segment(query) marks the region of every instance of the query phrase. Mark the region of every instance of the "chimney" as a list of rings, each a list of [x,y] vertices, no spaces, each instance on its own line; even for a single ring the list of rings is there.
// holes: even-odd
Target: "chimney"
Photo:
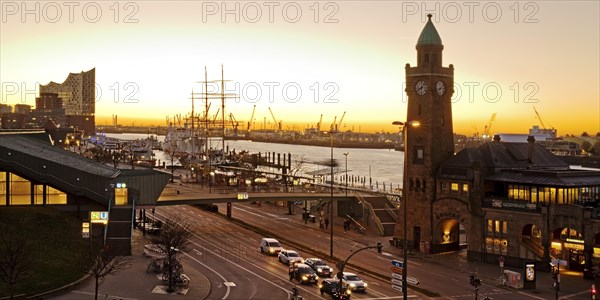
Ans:
[[[493,141],[496,142],[500,142],[501,138],[500,139],[500,135],[496,134],[495,136],[494,134]]]
[[[527,154],[529,164],[532,164],[533,157],[534,147],[535,138],[532,136],[528,136],[527,143],[528,141]]]

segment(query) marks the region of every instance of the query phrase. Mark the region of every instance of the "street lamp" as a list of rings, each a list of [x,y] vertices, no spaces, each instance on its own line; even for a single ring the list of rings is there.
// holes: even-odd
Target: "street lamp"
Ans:
[[[330,257],[332,258],[334,257],[333,252],[333,197],[333,177],[334,173],[333,169],[334,165],[333,151],[334,143],[334,134],[338,132],[334,130],[329,131],[330,137],[331,148],[330,173],[331,176],[330,181],[330,200],[329,209],[330,215],[329,222],[331,226],[330,227]]]
[[[403,213],[404,217],[403,224],[403,261],[404,265],[402,281],[403,299],[405,300],[408,298],[407,291],[407,278],[408,274],[407,269],[408,269],[407,256],[408,245],[407,236],[407,210],[408,196],[406,191],[407,185],[408,171],[407,173],[408,157],[407,152],[408,148],[407,141],[408,127],[416,127],[420,126],[419,121],[409,121],[405,122],[395,121],[391,124],[396,125],[403,126],[402,129],[404,144],[403,148],[404,156],[404,163],[403,186],[402,194],[403,196]]]
[[[339,299],[342,299],[342,281],[344,268],[350,258],[359,252],[364,251],[362,250],[377,248],[378,253],[381,254],[382,252],[382,247],[383,247],[382,243],[378,241],[376,245],[374,246],[367,246],[359,249],[351,254],[344,262],[340,264],[340,270],[337,275],[338,279],[339,279],[338,290],[338,295]]]
[[[349,152],[346,152],[342,154],[345,156],[345,185],[346,183],[345,195],[347,198],[348,194],[348,170],[347,165],[348,167],[348,158]]]

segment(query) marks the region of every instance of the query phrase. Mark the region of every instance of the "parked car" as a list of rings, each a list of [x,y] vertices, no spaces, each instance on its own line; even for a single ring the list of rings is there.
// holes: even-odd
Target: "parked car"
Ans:
[[[338,296],[339,292],[339,280],[337,279],[323,279],[320,284],[319,282],[319,287],[321,295],[326,294],[324,293],[331,295],[332,299],[336,300],[341,299],[346,300],[350,299],[351,295],[351,290],[344,286],[342,286],[342,293],[341,297]]]
[[[282,249],[281,245],[278,240],[277,240],[273,238],[262,238],[260,244],[260,249],[261,253],[265,253],[269,255],[278,255],[278,254]]]
[[[294,266],[294,275],[293,277],[301,283],[303,284],[310,283],[314,283],[316,284],[319,278],[312,268],[307,265],[303,263],[295,263]]]
[[[308,258],[304,260],[304,263],[313,269],[317,274],[318,275],[322,277],[331,277],[333,272],[333,268],[332,268],[325,263],[326,262],[319,258]]]
[[[345,286],[349,287],[352,291],[366,291],[367,289],[367,283],[363,282],[356,274],[348,272],[343,272],[342,280],[342,284]],[[339,279],[336,274],[336,277],[339,281]]]
[[[278,258],[279,262],[289,265],[294,262],[301,263],[303,262],[303,258],[301,257],[299,253],[293,250],[281,250],[278,255]]]

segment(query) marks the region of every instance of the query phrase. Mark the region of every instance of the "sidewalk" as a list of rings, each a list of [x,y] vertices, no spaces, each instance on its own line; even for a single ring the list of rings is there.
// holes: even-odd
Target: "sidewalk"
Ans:
[[[187,261],[185,256],[181,256],[181,261],[184,268],[184,273],[191,279],[187,291],[183,294],[166,294],[156,287],[164,284],[157,274],[146,272],[147,267],[151,260],[143,254],[144,245],[148,243],[150,239],[147,235],[143,236],[141,231],[137,229],[133,231],[132,244],[131,268],[119,272],[118,274],[106,277],[99,287],[99,299],[114,299],[125,300],[142,299],[155,300],[175,299],[179,300],[192,299],[205,299],[209,294],[211,287],[209,280],[201,273],[188,266]],[[71,300],[90,299],[94,299],[94,281],[92,277],[83,285],[79,288],[66,294],[51,298],[53,299]]]

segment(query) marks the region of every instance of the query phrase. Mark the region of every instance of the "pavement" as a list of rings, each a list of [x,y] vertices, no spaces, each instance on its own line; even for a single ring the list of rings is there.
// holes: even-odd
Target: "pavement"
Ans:
[[[157,286],[162,285],[162,281],[156,274],[145,272],[151,259],[143,255],[143,248],[150,240],[148,235],[144,236],[140,230],[136,229],[133,234],[131,263],[132,267],[115,275],[109,276],[101,284],[99,290],[99,299],[120,299],[124,300],[143,299],[164,299],[176,297],[178,299],[206,299],[212,286],[209,281],[203,274],[187,266],[186,256],[182,256],[182,262],[185,272],[191,279],[187,290],[183,293],[170,295],[166,294],[156,293]],[[489,285],[495,283],[500,274],[500,268],[498,264],[468,262],[466,258],[466,251],[441,254],[433,254],[411,253],[409,259],[441,265],[454,270],[459,274],[463,274],[467,281],[470,274],[476,273],[478,278]],[[337,216],[329,226],[333,226],[335,236],[366,245],[373,245],[380,241],[384,244],[384,251],[401,257],[402,249],[391,246],[388,241],[392,237],[381,237],[372,228],[363,233],[353,231],[343,232],[343,218]],[[589,292],[583,293],[591,287],[592,281],[582,279],[581,273],[571,272],[564,272],[561,278],[561,287],[566,287],[560,293],[562,299],[589,299]],[[537,272],[537,288],[532,290],[520,290],[519,293],[526,299],[530,298],[539,299],[554,299],[555,293],[552,289],[553,280],[551,273]],[[93,279],[88,279],[85,283],[73,291],[51,298],[68,300],[83,299],[94,299],[94,284]],[[178,183],[177,181],[168,185],[177,190],[182,194],[203,192],[198,185]],[[275,205],[262,204],[262,209],[270,213],[286,214],[288,209]],[[301,218],[301,210],[296,208],[297,224],[301,227],[319,228],[319,223],[305,223]],[[508,267],[504,269],[522,273],[521,269]],[[223,204],[219,212],[225,214]],[[269,230],[278,231],[277,225]],[[277,232],[283,235],[290,232]]]

